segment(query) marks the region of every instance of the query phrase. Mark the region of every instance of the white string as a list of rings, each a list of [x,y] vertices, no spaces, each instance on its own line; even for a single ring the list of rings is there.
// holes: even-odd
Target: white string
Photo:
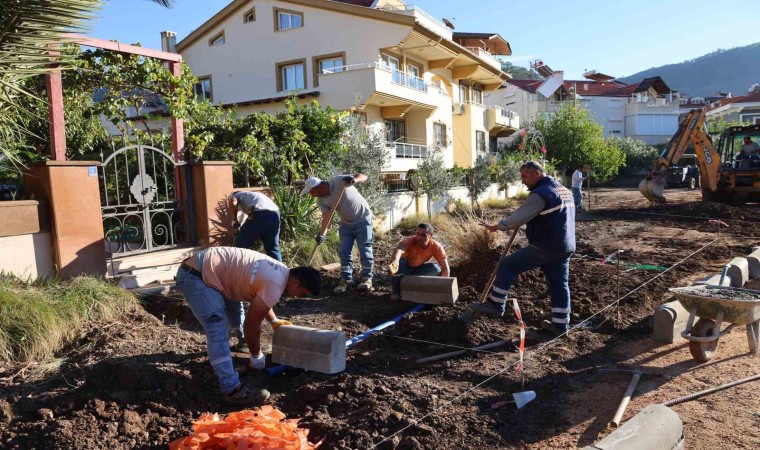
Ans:
[[[491,354],[502,354],[505,352],[497,352],[485,350],[478,349],[470,347],[465,347],[437,342],[423,340],[405,337],[386,334],[382,334],[379,336],[388,337],[417,342],[435,345],[439,346],[448,347],[465,350],[484,353]],[[503,344],[507,346],[507,343]]]

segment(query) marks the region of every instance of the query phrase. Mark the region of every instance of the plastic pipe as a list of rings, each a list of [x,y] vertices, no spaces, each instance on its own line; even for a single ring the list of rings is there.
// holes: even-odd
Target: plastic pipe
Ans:
[[[423,304],[420,304],[410,310],[395,317],[346,341],[346,350],[350,349],[354,345],[367,339],[371,336],[387,328],[396,324],[407,315],[410,314],[421,311],[427,305]],[[268,368],[266,373],[270,376],[276,376],[282,374],[289,367],[285,365],[279,365]]]

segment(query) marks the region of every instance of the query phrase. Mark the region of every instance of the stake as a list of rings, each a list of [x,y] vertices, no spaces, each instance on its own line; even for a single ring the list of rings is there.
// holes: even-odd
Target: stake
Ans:
[[[329,227],[334,214],[340,201],[341,200],[346,188],[346,184],[344,183],[338,196],[337,197],[328,214],[328,219],[326,223],[321,227],[320,231],[320,235],[324,235]],[[321,244],[318,243],[312,250],[308,261],[308,265],[311,265],[317,250]]]

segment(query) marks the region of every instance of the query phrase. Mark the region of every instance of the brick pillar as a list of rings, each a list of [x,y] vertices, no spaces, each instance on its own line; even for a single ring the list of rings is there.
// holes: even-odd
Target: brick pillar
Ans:
[[[231,220],[228,215],[226,200],[233,190],[233,162],[225,161],[202,161],[204,162],[190,164],[192,176],[193,201],[196,232],[199,245],[205,247],[217,245],[231,245],[233,235],[230,229]]]
[[[101,163],[90,161],[46,161],[29,169],[25,176],[25,193],[37,200],[44,199],[48,202],[53,258],[57,273],[61,278],[66,279],[83,274],[88,274],[103,277],[106,273],[106,258],[97,166]]]

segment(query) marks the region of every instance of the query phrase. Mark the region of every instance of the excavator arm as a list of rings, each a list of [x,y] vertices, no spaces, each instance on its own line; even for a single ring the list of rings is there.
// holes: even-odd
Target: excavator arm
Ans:
[[[680,124],[678,129],[658,158],[655,159],[652,170],[646,178],[639,183],[639,191],[649,200],[654,203],[666,203],[663,194],[668,169],[679,160],[686,150],[690,142],[694,144],[697,162],[700,172],[701,184],[703,192],[715,192],[717,188],[720,165],[720,155],[715,151],[710,138],[705,129],[705,111],[696,109],[689,112]]]

